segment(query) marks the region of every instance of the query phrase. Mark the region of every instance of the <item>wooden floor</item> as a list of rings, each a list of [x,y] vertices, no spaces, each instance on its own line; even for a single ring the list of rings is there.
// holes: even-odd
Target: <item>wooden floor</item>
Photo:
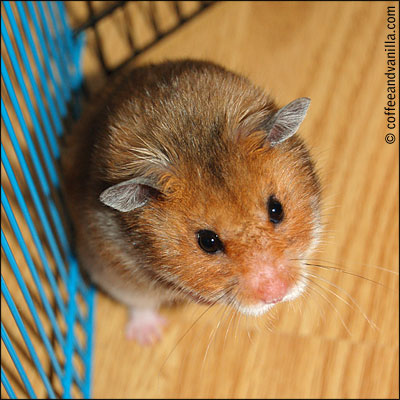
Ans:
[[[387,104],[386,54],[384,44],[389,31],[387,27],[387,6],[398,6],[396,2],[221,2],[210,8],[137,59],[136,64],[186,57],[208,59],[243,74],[272,94],[281,106],[300,96],[311,97],[312,103],[302,127],[302,134],[316,160],[323,184],[325,234],[323,244],[314,257],[323,264],[337,269],[313,268],[320,278],[301,299],[277,306],[270,314],[259,318],[240,316],[224,308],[192,305],[162,311],[169,321],[163,340],[152,347],[142,347],[125,339],[124,331],[127,315],[123,307],[101,294],[97,295],[93,390],[94,398],[399,398],[399,244],[399,132],[387,130],[384,108]],[[84,69],[91,85],[96,86],[97,80],[89,78],[95,69],[92,51],[85,53]],[[122,53],[118,37],[107,31],[107,36],[116,42],[109,50],[117,60]],[[385,142],[386,133],[396,133],[396,142],[392,145]],[[79,17],[79,1],[68,7]]]
[[[308,96],[313,100],[303,127],[303,135],[315,156],[324,185],[326,235],[323,245],[315,257],[347,271],[317,271],[323,280],[302,299],[280,306],[270,315],[256,319],[236,316],[217,307],[211,310],[195,305],[162,311],[170,320],[162,342],[148,349],[124,339],[125,309],[100,294],[97,302],[93,397],[134,398],[329,398],[394,398],[399,396],[398,285],[398,266],[398,174],[399,146],[385,143],[386,121],[383,108],[386,104],[386,55],[385,51],[387,7],[396,3],[376,2],[225,2],[216,5],[138,59],[138,63],[186,57],[210,59],[245,75],[272,94],[282,105],[300,96]],[[357,275],[379,282],[374,283]]]

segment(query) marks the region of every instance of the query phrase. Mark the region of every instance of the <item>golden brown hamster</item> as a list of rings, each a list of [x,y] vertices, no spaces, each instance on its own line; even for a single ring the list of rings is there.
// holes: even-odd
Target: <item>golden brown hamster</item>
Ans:
[[[204,61],[183,60],[135,68],[111,87],[105,89],[98,104],[86,113],[78,128],[70,137],[64,153],[65,192],[76,233],[76,248],[81,264],[95,284],[131,308],[131,318],[127,326],[127,336],[147,344],[160,336],[165,320],[156,313],[161,304],[185,300],[208,304],[217,303],[227,304],[246,314],[262,315],[277,303],[296,298],[304,290],[307,271],[298,259],[304,259],[317,244],[320,230],[320,185],[310,156],[303,142],[296,133],[305,116],[310,103],[309,98],[298,98],[280,109],[267,94],[243,77],[213,63]]]

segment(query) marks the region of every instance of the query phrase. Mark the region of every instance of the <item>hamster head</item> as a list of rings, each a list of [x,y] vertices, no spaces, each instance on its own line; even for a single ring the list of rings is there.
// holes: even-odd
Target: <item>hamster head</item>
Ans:
[[[264,313],[276,303],[293,299],[301,293],[306,283],[306,271],[301,262],[318,242],[320,189],[313,163],[303,142],[296,134],[309,106],[309,98],[298,99],[279,109],[265,94],[242,77],[209,63],[170,64],[163,67],[155,67],[136,89],[109,122],[110,129],[102,142],[107,150],[101,159],[104,187],[99,200],[112,209],[124,228],[129,246],[143,257],[143,266],[160,283],[195,301],[206,303],[220,302],[231,305],[244,313],[256,315]]]

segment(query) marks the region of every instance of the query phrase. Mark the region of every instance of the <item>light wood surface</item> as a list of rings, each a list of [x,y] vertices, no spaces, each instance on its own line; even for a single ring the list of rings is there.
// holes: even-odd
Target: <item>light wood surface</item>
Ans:
[[[324,219],[326,226],[324,244],[315,256],[355,275],[314,269],[322,279],[302,300],[280,305],[269,315],[257,319],[241,317],[217,307],[210,309],[195,305],[162,311],[170,320],[163,341],[148,349],[124,339],[125,309],[100,294],[97,301],[93,397],[150,398],[283,398],[337,397],[342,398],[399,397],[398,376],[398,275],[378,269],[398,270],[398,144],[385,144],[386,124],[383,108],[386,104],[386,58],[384,43],[387,32],[386,23],[388,2],[226,2],[216,5],[138,59],[138,63],[186,57],[210,59],[245,75],[276,97],[281,105],[297,97],[308,96],[313,100],[302,130],[316,160],[324,186]],[[379,282],[373,283],[357,275]]]
[[[398,132],[394,144],[385,143],[386,127],[386,56],[384,45],[387,33],[387,6],[398,6],[396,2],[226,2],[218,3],[137,59],[136,64],[188,57],[212,60],[245,75],[269,92],[283,105],[298,97],[305,96],[312,98],[310,110],[302,126],[302,133],[317,163],[323,185],[325,232],[322,245],[315,256],[323,265],[338,268],[327,270],[319,268],[311,269],[320,277],[302,298],[290,303],[279,305],[266,316],[254,318],[237,315],[224,308],[192,305],[162,310],[169,322],[162,341],[151,347],[142,347],[125,339],[124,330],[127,317],[125,308],[100,293],[97,297],[93,387],[94,398],[398,398],[399,394],[399,283],[398,271],[399,257]],[[112,44],[106,44],[111,63],[120,60],[127,51],[119,39],[119,31],[104,23],[101,29]],[[89,46],[84,56],[84,70],[93,89],[101,85],[96,76],[99,67]],[[86,20],[83,2],[73,2],[67,7],[77,20]],[[136,7],[146,6],[147,2],[129,5],[133,13]],[[183,2],[188,11],[192,4]],[[94,33],[88,32],[89,44]],[[38,354],[45,361],[47,354]],[[147,41],[144,30],[141,39]]]

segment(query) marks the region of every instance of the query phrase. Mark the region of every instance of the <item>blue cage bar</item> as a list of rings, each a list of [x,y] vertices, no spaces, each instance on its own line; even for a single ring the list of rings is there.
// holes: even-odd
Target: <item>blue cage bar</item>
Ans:
[[[1,5],[1,107],[2,129],[1,150],[1,192],[2,214],[1,244],[2,248],[1,283],[1,384],[1,398],[89,398],[91,391],[93,328],[95,292],[82,278],[74,255],[70,246],[68,222],[60,190],[62,179],[60,168],[60,152],[62,145],[62,136],[68,123],[69,110],[79,107],[80,91],[82,76],[80,61],[84,38],[84,33],[75,37],[67,22],[64,3],[60,1],[16,2],[3,1]]]
[[[97,59],[97,76],[106,79],[127,66],[138,55],[147,50],[212,5],[214,1],[169,2],[169,13],[176,23],[163,26],[158,7],[162,2],[80,2],[78,15],[86,10],[86,19],[76,18],[76,2],[48,1],[2,1],[1,6],[1,130],[1,200],[2,204],[1,333],[1,398],[90,398],[91,392],[93,330],[95,290],[83,280],[70,244],[71,231],[61,194],[62,180],[60,157],[65,134],[80,111],[82,94],[87,98],[94,94],[89,78],[84,83],[81,64],[83,46],[90,48]],[[107,18],[113,18],[119,32],[119,44],[125,46],[125,57],[115,64],[114,53],[105,51],[110,45],[108,34],[97,24]],[[152,39],[140,40],[141,33],[132,29],[136,24],[136,16],[148,21],[147,35],[152,31]],[[74,26],[73,31],[67,20],[66,7]],[[87,28],[93,33],[85,43]],[[95,78],[95,88],[102,79]]]

